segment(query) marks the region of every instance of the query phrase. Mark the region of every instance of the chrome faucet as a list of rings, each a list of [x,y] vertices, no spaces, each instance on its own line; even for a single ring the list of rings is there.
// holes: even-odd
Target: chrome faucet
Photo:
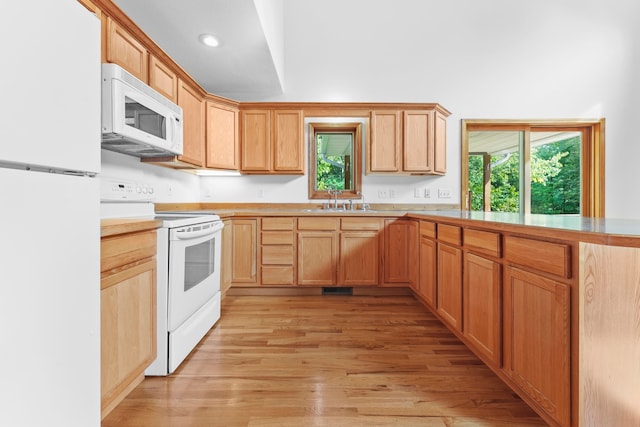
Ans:
[[[368,211],[366,210],[370,209],[370,205],[367,203],[365,203],[365,199],[363,194],[359,191],[356,193],[360,196],[362,196],[362,200],[361,209],[364,211]]]
[[[328,192],[329,196],[333,195],[334,203],[334,209],[338,210],[338,199],[337,201],[338,195],[342,194],[342,192],[341,190],[333,189],[329,189]]]

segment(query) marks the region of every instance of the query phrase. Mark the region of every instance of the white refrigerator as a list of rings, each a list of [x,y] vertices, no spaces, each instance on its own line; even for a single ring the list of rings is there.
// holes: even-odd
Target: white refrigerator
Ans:
[[[99,186],[97,174],[100,170],[100,20],[75,0],[30,0],[7,2],[0,16],[0,190],[0,426],[69,426],[87,427],[100,425],[100,254]]]

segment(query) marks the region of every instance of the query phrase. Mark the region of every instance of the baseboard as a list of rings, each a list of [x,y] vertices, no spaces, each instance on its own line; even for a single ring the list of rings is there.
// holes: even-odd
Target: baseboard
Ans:
[[[318,296],[322,295],[323,287],[267,287],[263,286],[257,287],[232,287],[226,291],[225,296],[308,296]],[[360,287],[353,287],[353,296],[386,296],[409,295],[413,295],[413,291],[407,287],[375,287],[364,286]]]

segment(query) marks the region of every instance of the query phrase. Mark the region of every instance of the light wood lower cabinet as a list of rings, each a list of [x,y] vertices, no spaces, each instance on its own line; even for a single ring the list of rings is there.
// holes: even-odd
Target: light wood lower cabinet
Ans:
[[[296,221],[295,217],[280,217],[270,218],[264,217],[261,222],[261,285],[286,285],[290,286],[295,285],[296,249],[295,234],[294,230]]]
[[[502,356],[502,267],[499,263],[472,253],[464,253],[463,307],[463,333],[475,350],[479,352],[485,362],[497,368],[501,368]]]
[[[518,387],[523,390],[527,398],[542,408],[546,414],[562,426],[569,426],[571,417],[571,400],[570,389],[571,381],[570,366],[571,344],[570,313],[570,285],[530,272],[513,267],[507,267],[505,274],[504,299],[504,371]]]
[[[101,239],[101,407],[103,419],[144,377],[144,371],[156,356],[156,230],[107,237]]]
[[[398,219],[386,219],[384,226],[384,286],[407,286],[416,287],[418,279],[418,221],[400,218]]]
[[[437,259],[436,224],[432,222],[424,221],[420,221],[420,237],[419,260],[419,280],[417,292],[432,309],[436,309],[437,287]]]
[[[342,286],[377,286],[380,282],[380,230],[382,226],[382,220],[375,218],[342,218],[341,223],[339,260],[338,267],[338,284]]]
[[[335,232],[329,231],[302,231],[298,233],[298,285],[329,286],[334,286],[337,282],[337,236]]]
[[[458,331],[462,331],[462,249],[447,244],[439,242],[437,252],[438,263],[437,280],[437,311],[446,323]]]
[[[223,222],[224,226],[222,233],[222,243],[221,250],[222,248],[221,259],[221,294],[223,298],[232,285],[233,255],[232,257],[233,247],[233,225],[232,220],[226,218]]]
[[[298,276],[297,284],[303,286],[307,285],[318,286],[334,286],[337,282],[338,238],[339,218],[331,217],[300,217],[298,221],[298,231],[297,235],[298,249]]]
[[[232,257],[232,267],[231,280],[233,286],[256,286],[259,282],[258,268],[257,266],[259,253],[258,236],[258,219],[233,219],[233,228],[231,249]]]

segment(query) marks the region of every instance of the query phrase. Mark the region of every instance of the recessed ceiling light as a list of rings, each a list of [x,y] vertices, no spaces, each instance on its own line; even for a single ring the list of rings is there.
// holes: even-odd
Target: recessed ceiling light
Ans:
[[[210,34],[202,34],[198,37],[200,41],[207,46],[212,47],[217,47],[221,44],[217,38]]]

